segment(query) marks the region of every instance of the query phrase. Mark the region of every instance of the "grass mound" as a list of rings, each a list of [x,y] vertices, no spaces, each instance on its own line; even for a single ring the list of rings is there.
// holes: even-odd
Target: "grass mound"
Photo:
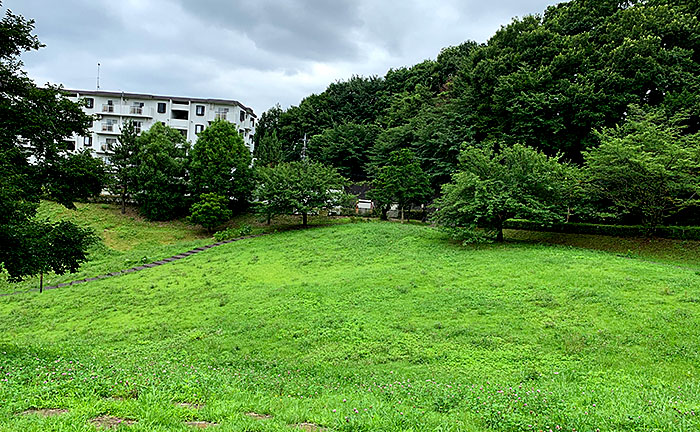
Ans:
[[[334,431],[407,430],[617,430],[698,430],[700,404],[698,332],[700,321],[700,275],[696,271],[615,256],[609,253],[526,243],[464,247],[452,244],[438,232],[427,227],[389,223],[360,223],[286,232],[222,246],[151,270],[47,292],[0,298],[0,430],[84,430],[90,419],[105,416],[135,420],[127,430],[187,430],[186,422],[217,423],[216,430],[288,430],[301,424]],[[53,417],[16,415],[29,408],[64,407],[69,413]]]

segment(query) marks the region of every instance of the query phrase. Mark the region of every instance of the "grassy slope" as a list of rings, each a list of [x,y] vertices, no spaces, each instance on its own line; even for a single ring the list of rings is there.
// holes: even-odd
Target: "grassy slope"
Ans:
[[[50,220],[67,219],[80,225],[91,227],[101,238],[103,243],[93,248],[90,254],[90,261],[82,266],[78,273],[62,275],[47,274],[43,277],[46,286],[120,270],[138,264],[150,262],[211,242],[211,238],[205,235],[203,231],[179,221],[165,223],[145,221],[130,208],[128,215],[121,215],[119,207],[114,205],[76,203],[76,210],[70,210],[53,202],[43,201],[39,208],[37,217]],[[7,282],[4,275],[0,275],[0,292],[12,292],[38,288],[39,277],[30,278],[20,283],[11,284]]]
[[[187,430],[181,421],[194,418],[220,422],[219,430],[288,430],[290,424],[309,421],[338,430],[533,430],[561,427],[565,430],[698,430],[700,423],[694,414],[700,410],[698,334],[700,319],[700,274],[692,270],[618,257],[607,253],[553,246],[514,244],[467,248],[455,246],[427,227],[386,223],[364,223],[285,233],[224,246],[148,271],[36,295],[28,294],[0,299],[0,370],[1,430],[85,430],[88,418],[107,413],[140,421],[128,430]],[[48,419],[14,414],[30,407],[70,408],[68,415]],[[173,401],[204,402],[200,411],[174,406]],[[254,420],[245,412],[272,413],[273,419]]]
[[[120,214],[120,207],[115,205],[87,203],[76,203],[76,210],[70,210],[54,202],[44,201],[40,205],[37,218],[54,220],[66,219],[83,226],[91,227],[102,238],[102,243],[92,248],[88,262],[83,264],[77,273],[61,275],[48,274],[43,277],[45,286],[96,276],[165,258],[214,241],[201,227],[190,225],[183,221],[153,222],[145,220],[137,214],[134,208],[129,208],[126,215]],[[229,222],[229,227],[239,227],[245,224],[251,226],[253,233],[257,233],[285,229],[298,225],[297,217],[278,217],[270,227],[254,215],[239,215]],[[36,289],[39,285],[39,277],[30,278],[20,283],[8,283],[4,274],[0,273],[0,293],[4,293]],[[309,222],[313,224],[326,224],[340,221],[317,218]]]

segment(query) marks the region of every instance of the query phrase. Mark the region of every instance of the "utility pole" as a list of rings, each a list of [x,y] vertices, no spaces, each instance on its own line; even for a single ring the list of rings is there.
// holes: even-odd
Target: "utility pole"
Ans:
[[[96,88],[99,92],[100,88],[100,64],[98,61],[97,66],[97,84]]]
[[[307,137],[306,132],[303,140],[303,146],[301,156],[301,160],[304,161],[306,160],[307,139]]]

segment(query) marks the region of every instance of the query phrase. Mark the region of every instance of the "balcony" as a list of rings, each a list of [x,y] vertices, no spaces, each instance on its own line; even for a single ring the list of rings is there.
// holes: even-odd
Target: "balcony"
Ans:
[[[99,130],[96,132],[100,134],[113,135],[118,135],[121,133],[117,124],[103,123],[102,123]]]
[[[132,117],[152,118],[154,114],[154,109],[151,107],[143,107],[131,105],[121,104],[111,105],[103,103],[101,113],[110,115],[109,114]]]

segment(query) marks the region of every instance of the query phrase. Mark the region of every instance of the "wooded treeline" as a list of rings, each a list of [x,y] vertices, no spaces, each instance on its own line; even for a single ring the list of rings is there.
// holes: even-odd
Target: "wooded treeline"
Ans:
[[[682,116],[681,134],[694,135],[700,128],[700,2],[689,0],[620,1],[616,0],[575,0],[550,7],[542,14],[518,18],[496,32],[484,45],[469,41],[441,51],[435,60],[427,60],[414,66],[389,70],[384,77],[355,77],[330,84],[324,92],[306,97],[300,104],[285,110],[276,105],[262,115],[255,134],[255,156],[262,165],[302,158],[304,136],[308,138],[305,155],[312,160],[331,165],[353,181],[371,180],[388,161],[393,151],[410,148],[428,177],[435,197],[458,169],[460,151],[473,147],[494,150],[520,144],[569,161],[575,165],[584,163],[584,152],[601,145],[601,131],[623,125],[635,108],[670,119]],[[682,210],[676,217],[679,223],[699,223],[696,211]]]

